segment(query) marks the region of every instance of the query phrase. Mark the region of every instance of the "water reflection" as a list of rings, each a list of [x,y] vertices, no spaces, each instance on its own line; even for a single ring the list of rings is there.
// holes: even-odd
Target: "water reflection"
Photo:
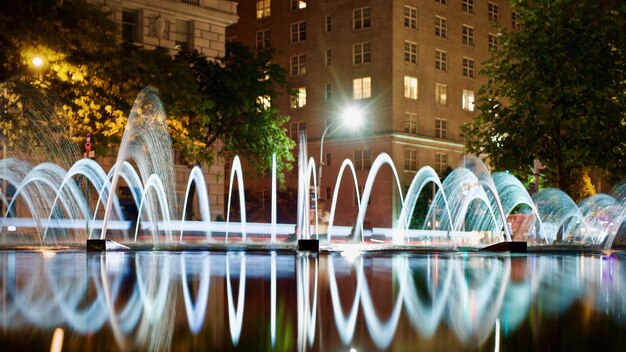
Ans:
[[[576,348],[577,335],[613,336],[600,341],[610,347],[623,343],[626,326],[625,269],[626,257],[620,253],[601,255],[537,255],[519,256],[461,253],[375,255],[352,253],[321,255],[190,252],[176,253],[150,252],[121,253],[43,252],[0,252],[1,295],[0,346],[16,348],[47,348],[65,338],[63,349],[82,350],[102,346],[125,350],[147,349],[216,349],[333,350],[354,348],[358,350],[412,349],[418,344],[426,349],[497,349],[501,346],[554,346],[554,331],[567,331],[567,339],[556,342],[558,347],[571,342]]]

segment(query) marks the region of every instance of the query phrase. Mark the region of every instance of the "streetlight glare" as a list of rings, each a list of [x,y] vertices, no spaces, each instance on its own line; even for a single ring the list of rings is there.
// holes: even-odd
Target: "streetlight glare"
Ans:
[[[353,128],[359,127],[362,123],[363,119],[363,114],[361,110],[361,109],[354,107],[349,107],[344,110],[342,114],[342,119],[343,123]]]
[[[32,60],[32,64],[36,67],[41,67],[43,64],[43,59],[40,57],[34,57]]]

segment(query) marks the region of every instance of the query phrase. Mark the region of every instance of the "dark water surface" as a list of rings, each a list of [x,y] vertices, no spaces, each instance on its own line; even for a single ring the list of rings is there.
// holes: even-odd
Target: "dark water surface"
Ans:
[[[238,350],[243,351],[266,350],[364,351],[381,350],[413,351],[428,350],[448,351],[465,350],[497,351],[626,350],[626,254],[619,252],[600,254],[549,254],[505,255],[466,253],[400,254],[386,255],[351,252],[313,255],[230,252],[168,252],[90,253],[74,251],[0,251],[0,351],[50,350],[61,345],[63,351],[105,350]]]

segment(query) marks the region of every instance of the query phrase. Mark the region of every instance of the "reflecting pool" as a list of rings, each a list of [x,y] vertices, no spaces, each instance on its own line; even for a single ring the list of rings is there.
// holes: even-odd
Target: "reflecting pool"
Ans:
[[[0,251],[0,350],[66,350],[305,350],[325,351],[418,350],[588,350],[592,349],[617,350],[626,345],[626,252],[613,252],[577,254],[533,253],[522,255],[458,252],[381,254],[354,252],[320,254],[229,252],[149,252],[87,253],[83,251],[41,251]]]

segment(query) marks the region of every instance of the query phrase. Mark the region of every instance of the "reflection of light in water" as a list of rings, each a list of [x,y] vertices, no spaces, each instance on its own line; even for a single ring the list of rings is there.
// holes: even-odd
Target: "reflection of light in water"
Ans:
[[[53,352],[61,352],[62,350],[63,343],[64,333],[63,329],[59,328],[56,328],[53,334],[50,351]]]
[[[182,253],[180,260],[181,264],[181,276],[184,299],[188,322],[191,330],[194,334],[198,334],[203,326],[204,318],[208,301],[210,281],[210,271],[211,273],[210,256],[206,253],[202,253],[198,256],[193,254],[186,253]],[[189,274],[196,274],[197,269],[188,271],[186,257],[191,255],[194,260],[195,267],[199,267],[199,273],[200,286],[195,300],[192,299],[187,278]]]
[[[360,303],[361,280],[357,278],[357,282],[353,302],[347,319],[342,312],[342,305],[340,301],[337,282],[335,275],[334,261],[336,257],[332,256],[328,256],[328,278],[335,323],[342,343],[346,346],[352,341],[355,329],[359,303]],[[357,257],[358,259],[357,267],[362,267],[362,257]],[[354,262],[349,260],[350,264]]]
[[[244,301],[246,286],[246,259],[245,254],[239,252],[237,256],[241,258],[239,280],[239,290],[237,304],[237,308],[234,307],[231,281],[230,278],[230,257],[235,255],[232,253],[228,253],[226,260],[226,276],[228,305],[229,323],[231,338],[234,346],[237,346],[241,333],[243,321],[243,315],[245,306]]]
[[[299,324],[298,329],[298,350],[302,351],[306,349],[307,340],[310,347],[314,344],[317,312],[318,284],[318,256],[310,256],[306,255],[299,255],[297,259],[297,286],[298,320]],[[311,275],[310,260],[313,260],[314,270]],[[312,294],[310,286],[311,276],[314,283]]]

